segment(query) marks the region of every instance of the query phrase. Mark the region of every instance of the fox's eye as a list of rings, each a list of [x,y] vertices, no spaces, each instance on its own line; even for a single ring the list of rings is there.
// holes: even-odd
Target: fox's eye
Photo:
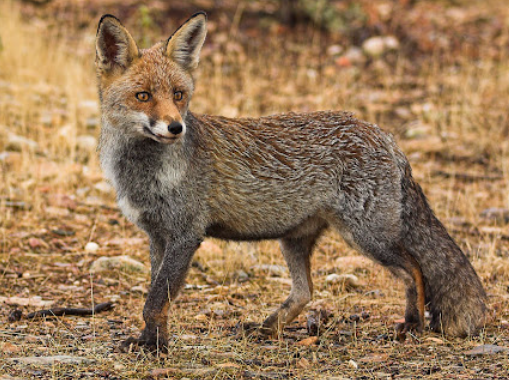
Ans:
[[[147,102],[151,98],[151,94],[147,92],[138,92],[137,94],[136,92],[136,97],[139,101],[143,102]]]
[[[183,96],[183,93],[180,91],[176,91],[174,94],[174,99],[178,101],[182,100]]]

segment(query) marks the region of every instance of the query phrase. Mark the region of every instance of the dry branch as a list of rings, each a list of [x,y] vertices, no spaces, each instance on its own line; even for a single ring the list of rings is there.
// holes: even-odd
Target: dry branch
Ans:
[[[88,316],[112,309],[114,304],[111,302],[106,302],[97,305],[93,308],[56,308],[36,311],[31,313],[27,315],[26,319],[32,319],[44,317],[48,317],[67,316],[71,315],[82,316]]]

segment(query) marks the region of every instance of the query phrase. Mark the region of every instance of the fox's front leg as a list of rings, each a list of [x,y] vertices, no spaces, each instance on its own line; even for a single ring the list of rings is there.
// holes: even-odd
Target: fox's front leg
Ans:
[[[152,274],[152,283],[144,306],[143,315],[145,323],[145,327],[139,338],[130,338],[125,342],[124,346],[128,346],[133,343],[139,345],[147,346],[151,348],[160,348],[167,347],[168,343],[168,329],[167,325],[170,302],[176,298],[183,284],[192,258],[196,250],[200,244],[203,238],[193,235],[182,236],[176,240],[167,244],[159,264],[157,256],[152,258],[152,269],[157,272]]]

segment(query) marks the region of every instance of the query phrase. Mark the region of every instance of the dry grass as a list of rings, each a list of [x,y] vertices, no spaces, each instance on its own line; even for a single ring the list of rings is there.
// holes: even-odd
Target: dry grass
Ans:
[[[275,242],[233,244],[209,240],[195,256],[203,268],[193,267],[185,290],[171,312],[170,322],[175,341],[169,354],[157,358],[143,353],[118,353],[118,342],[142,327],[143,292],[135,290],[148,286],[149,275],[122,271],[94,274],[89,272],[90,263],[99,257],[126,254],[148,264],[147,238],[120,215],[111,190],[103,182],[94,147],[86,144],[81,136],[98,137],[99,117],[93,67],[93,24],[85,30],[47,29],[45,23],[25,23],[21,18],[17,3],[0,3],[0,153],[0,191],[0,296],[40,296],[62,306],[85,306],[109,300],[116,301],[115,310],[89,318],[69,317],[36,321],[7,322],[14,305],[2,308],[0,323],[0,372],[24,378],[148,378],[152,377],[229,378],[325,378],[330,375],[351,378],[443,378],[509,378],[507,353],[470,358],[463,353],[481,342],[509,346],[509,313],[507,288],[509,284],[508,223],[483,218],[480,212],[489,207],[509,208],[508,127],[509,60],[487,54],[475,60],[461,53],[450,59],[427,57],[418,66],[402,56],[392,55],[363,68],[355,66],[340,68],[332,61],[321,65],[314,57],[322,55],[319,45],[289,44],[287,50],[281,49],[281,39],[272,34],[264,48],[245,49],[234,33],[206,47],[197,77],[197,90],[192,105],[193,111],[214,114],[254,116],[276,112],[342,108],[355,111],[359,117],[378,123],[395,134],[439,217],[446,223],[479,272],[489,293],[492,319],[479,337],[453,340],[427,332],[402,344],[392,340],[393,322],[403,316],[404,302],[402,287],[388,273],[371,263],[363,261],[332,232],[322,239],[313,260],[316,294],[307,314],[302,314],[278,341],[262,341],[239,335],[234,327],[240,321],[259,321],[284,300],[289,291],[288,274],[277,275],[256,270],[258,264],[285,265]],[[9,357],[49,356],[63,354],[86,358],[93,362],[76,365],[28,366],[7,361]],[[305,327],[308,316],[323,308],[332,314],[318,345],[301,346],[296,343],[308,337]],[[360,280],[357,288],[324,283],[329,273],[354,273]],[[12,134],[37,142],[37,146],[15,145]],[[101,246],[94,254],[83,249],[90,240]],[[25,314],[41,307],[20,307]],[[371,317],[356,319],[364,310]]]

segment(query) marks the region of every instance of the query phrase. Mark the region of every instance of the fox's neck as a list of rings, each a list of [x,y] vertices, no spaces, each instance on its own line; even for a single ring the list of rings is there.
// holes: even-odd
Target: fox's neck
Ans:
[[[172,188],[180,182],[184,176],[188,166],[188,161],[190,154],[190,148],[186,136],[181,140],[170,145],[162,144],[147,138],[142,139],[122,134],[119,129],[107,124],[103,123],[100,142],[100,153],[101,165],[108,180],[112,183],[116,190],[119,198],[125,195],[136,196],[148,191],[148,186],[161,188],[151,190],[155,191]]]

